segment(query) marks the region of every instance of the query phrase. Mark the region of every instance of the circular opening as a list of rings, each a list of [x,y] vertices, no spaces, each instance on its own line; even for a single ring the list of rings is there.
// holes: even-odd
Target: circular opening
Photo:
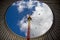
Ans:
[[[7,24],[9,29],[14,33],[25,38],[26,38],[28,34],[27,35],[28,31],[28,17],[30,14],[30,16],[32,20],[30,22],[30,38],[34,38],[42,35],[46,33],[51,27],[53,23],[53,14],[51,10],[47,4],[37,1],[19,1],[15,2],[8,8],[5,16],[6,24]]]

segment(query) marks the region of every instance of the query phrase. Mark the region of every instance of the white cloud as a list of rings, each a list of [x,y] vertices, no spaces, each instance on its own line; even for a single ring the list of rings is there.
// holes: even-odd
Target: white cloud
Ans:
[[[13,6],[16,5],[19,12],[19,13],[23,11],[25,7],[26,8],[30,9],[34,6],[35,6],[37,5],[32,5],[36,2],[38,1],[31,1],[31,0],[27,2],[23,1],[17,1],[17,2],[12,4]]]
[[[23,31],[27,32],[28,24],[27,22],[24,23],[25,19],[26,21],[25,16],[21,21],[18,22],[18,26],[20,26],[20,30]]]
[[[36,6],[34,5],[33,5],[33,1],[29,1],[28,3],[27,1],[27,5],[30,10],[33,6]]]
[[[51,27],[51,26],[53,22],[53,15],[51,9],[49,8],[50,7],[45,4],[46,3],[41,4],[44,6],[42,8],[39,3],[38,3],[36,7],[35,8],[35,12],[34,10],[32,15],[31,16],[32,19],[31,22],[30,30],[31,28],[30,33],[30,37],[32,38],[40,36],[47,32]],[[27,37],[27,31],[28,25],[28,21],[25,22],[27,23],[23,22],[28,19],[24,17],[19,23],[20,25],[19,24],[20,28],[21,31],[26,31],[25,35],[26,34]],[[32,3],[31,2],[31,4],[32,4]],[[32,6],[31,5],[31,7],[32,7]],[[30,8],[30,7],[29,6],[29,8]],[[39,16],[39,14],[40,14],[40,15]],[[27,17],[28,17],[28,16],[27,15]]]
[[[25,7],[23,5],[19,5],[18,8],[19,13],[23,11]]]
[[[27,6],[23,5],[27,3],[23,1],[18,1],[15,3],[13,3],[13,7],[15,4],[17,7],[17,9],[19,13],[23,11],[25,7],[26,9],[26,7]]]

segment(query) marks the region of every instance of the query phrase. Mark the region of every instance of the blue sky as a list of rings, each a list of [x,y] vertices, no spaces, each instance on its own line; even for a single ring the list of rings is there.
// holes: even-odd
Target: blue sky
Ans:
[[[8,26],[9,29],[10,27],[10,30],[16,34],[17,34],[23,37],[27,37],[25,36],[25,32],[23,32],[20,30],[18,25],[17,24],[18,21],[22,19],[22,18],[28,14],[32,15],[30,14],[32,14],[32,10],[34,10],[34,6],[32,9],[24,8],[24,11],[23,11],[19,13],[17,9],[17,6],[16,5],[12,6],[12,5],[7,9],[6,16],[6,22]]]

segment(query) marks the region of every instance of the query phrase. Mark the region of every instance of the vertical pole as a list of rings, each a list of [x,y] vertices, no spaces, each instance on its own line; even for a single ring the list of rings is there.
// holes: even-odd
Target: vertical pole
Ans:
[[[31,17],[29,15],[28,20],[28,27],[27,36],[27,40],[30,40],[30,23]]]

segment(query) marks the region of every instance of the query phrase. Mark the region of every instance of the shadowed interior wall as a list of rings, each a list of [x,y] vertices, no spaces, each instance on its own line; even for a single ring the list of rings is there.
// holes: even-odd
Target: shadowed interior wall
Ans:
[[[60,32],[60,0],[38,0],[44,2],[49,5],[53,13],[54,17],[54,21],[52,22],[54,22],[50,30],[45,34],[43,36],[31,39],[29,40],[59,40]],[[7,8],[14,2],[18,0],[0,0],[0,40],[26,40],[26,39],[18,36],[12,33],[7,27],[5,21],[5,15]]]

